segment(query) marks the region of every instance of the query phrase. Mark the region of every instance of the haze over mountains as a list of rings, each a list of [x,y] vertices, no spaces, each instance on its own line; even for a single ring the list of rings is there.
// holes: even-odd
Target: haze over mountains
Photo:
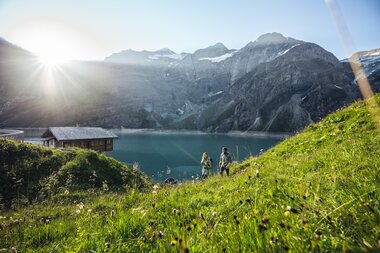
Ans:
[[[315,44],[285,37],[278,33],[269,33],[261,36],[241,49],[229,49],[221,43],[190,53],[178,54],[166,48],[156,51],[140,51],[127,50],[107,56],[103,62],[85,62],[78,61],[65,64],[57,68],[48,70],[39,64],[36,56],[4,40],[0,40],[0,127],[34,127],[74,125],[135,128],[193,129],[212,132],[226,132],[232,130],[253,131],[290,132],[296,131],[360,97],[356,83],[346,60],[340,61],[331,53]],[[375,90],[380,91],[380,60],[379,51],[361,52],[361,57],[369,79]]]

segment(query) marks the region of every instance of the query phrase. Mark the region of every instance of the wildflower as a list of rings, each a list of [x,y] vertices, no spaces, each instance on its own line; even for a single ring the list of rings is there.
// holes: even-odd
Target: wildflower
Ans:
[[[372,212],[374,213],[376,211],[369,205],[371,204],[367,201],[368,202],[364,202],[363,205],[363,206],[367,208]]]
[[[151,194],[156,195],[157,193],[157,191],[155,190],[151,192],[153,193]]]
[[[259,230],[262,231],[268,230],[267,229],[267,227],[265,225],[261,224],[259,226]]]
[[[175,208],[174,208],[172,212],[173,214],[177,214],[177,213],[179,210]]]
[[[260,170],[256,169],[256,177],[259,178],[259,171]]]
[[[110,213],[112,218],[113,217],[115,216],[115,211],[113,210],[112,209]]]
[[[138,162],[134,162],[133,165],[133,170],[135,171],[139,171],[140,169],[140,164]]]
[[[216,217],[218,213],[215,211],[213,211],[212,214],[213,217]]]
[[[262,222],[265,224],[269,222],[269,217],[264,217],[263,219],[262,217]]]
[[[77,205],[80,210],[82,210],[84,207],[83,203],[81,201],[80,204]]]
[[[176,240],[172,240],[171,243],[172,246],[175,246],[177,242]]]
[[[12,247],[11,250],[12,253],[17,253],[17,251],[16,247]]]
[[[289,211],[285,211],[284,214],[285,216],[289,216],[290,214],[290,212]]]
[[[76,211],[77,215],[78,214],[81,212],[78,208]]]
[[[161,238],[165,235],[164,234],[162,231],[154,231],[153,233],[153,237],[156,238],[156,237]]]
[[[235,222],[238,226],[240,223],[241,222],[237,219],[237,215],[234,215],[233,217],[235,221]]]
[[[87,212],[90,213],[92,212],[92,209],[88,209]]]
[[[158,190],[159,188],[159,187],[156,183],[153,187],[154,190]]]
[[[105,246],[107,249],[110,248],[110,243],[108,242],[104,244],[106,245]]]
[[[108,191],[109,190],[109,186],[108,185],[107,180],[106,180],[102,182],[102,190],[104,191]]]
[[[278,242],[279,238],[277,236],[276,238],[272,236],[270,240],[270,243],[273,244]]]
[[[69,194],[69,190],[67,188],[64,192],[65,195],[68,195]]]
[[[282,222],[280,224],[281,227],[286,229],[288,230],[292,229],[290,228],[292,227]]]

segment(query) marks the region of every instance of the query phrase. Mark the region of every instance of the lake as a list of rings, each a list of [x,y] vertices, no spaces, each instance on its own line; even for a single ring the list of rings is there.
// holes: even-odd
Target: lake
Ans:
[[[114,150],[105,154],[131,166],[136,162],[140,165],[140,170],[156,181],[161,182],[168,178],[172,177],[180,181],[199,177],[201,173],[200,161],[203,152],[207,152],[213,160],[213,173],[216,173],[222,147],[227,147],[234,160],[240,161],[250,156],[259,154],[261,150],[265,150],[273,146],[285,138],[284,136],[274,135],[259,135],[235,133],[236,134],[207,134],[199,132],[188,132],[140,130],[114,130],[114,133],[118,135],[118,139],[114,140]]]

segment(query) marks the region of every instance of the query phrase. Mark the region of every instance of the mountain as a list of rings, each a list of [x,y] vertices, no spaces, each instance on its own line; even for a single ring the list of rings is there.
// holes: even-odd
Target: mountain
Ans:
[[[46,80],[46,73],[35,56],[9,43],[0,44],[0,51],[4,56],[0,58],[1,69],[0,84],[0,127],[53,126],[80,124],[84,126],[96,125],[106,127],[188,129],[194,129],[212,132],[226,132],[231,130],[258,131],[294,132],[357,99],[360,95],[352,74],[344,61],[340,62],[334,55],[315,44],[287,37],[277,33],[267,33],[239,49],[229,49],[221,43],[197,50],[193,53],[184,53],[178,54],[166,48],[155,51],[142,51],[126,50],[113,54],[98,62],[84,62],[78,61],[65,64],[54,71],[53,80]],[[378,60],[372,51],[362,55],[371,59],[368,67],[377,69]]]
[[[358,56],[360,60],[361,65],[368,80],[372,88],[375,92],[380,92],[380,48],[371,50],[364,51],[360,51],[356,53]],[[340,62],[342,62],[344,69],[346,75],[350,77],[353,81],[354,84],[356,84],[356,79],[353,73],[349,63],[349,59],[344,59]]]

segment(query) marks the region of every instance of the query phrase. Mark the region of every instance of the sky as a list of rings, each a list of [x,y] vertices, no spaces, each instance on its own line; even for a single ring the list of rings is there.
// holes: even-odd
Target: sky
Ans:
[[[333,53],[340,59],[347,57],[350,52],[346,52],[334,21],[324,0],[166,0],[49,0],[0,0],[0,37],[35,53],[48,55],[60,53],[62,57],[86,60],[101,60],[109,55],[126,49],[143,50],[157,50],[163,48],[169,48],[176,52],[190,52],[221,42],[229,48],[241,48],[261,35],[270,32],[279,32],[285,36],[316,43]],[[380,48],[380,0],[337,0],[356,49],[361,50]]]

